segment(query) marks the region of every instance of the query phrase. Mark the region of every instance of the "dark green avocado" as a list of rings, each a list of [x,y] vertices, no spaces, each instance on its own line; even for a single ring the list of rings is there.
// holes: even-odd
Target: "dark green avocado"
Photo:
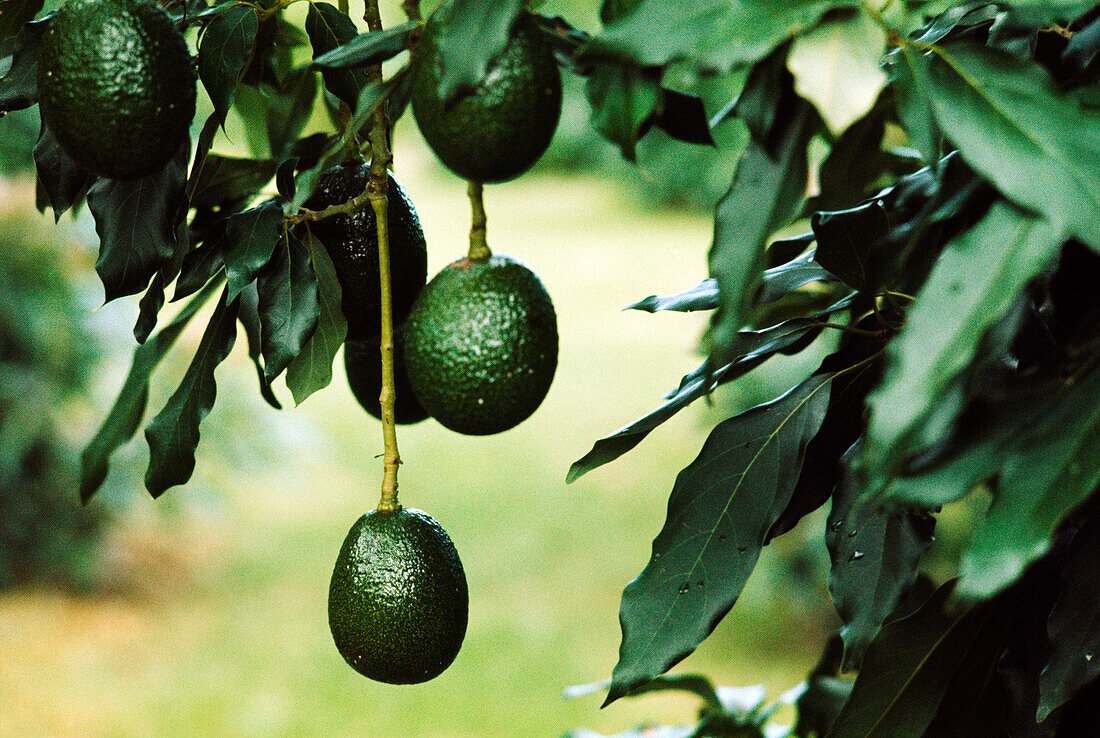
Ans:
[[[427,681],[439,675],[455,660],[464,638],[468,619],[468,589],[461,561],[450,537],[434,518],[419,509],[403,508],[395,512],[374,510],[361,517],[351,528],[338,555],[331,580],[328,605],[330,629],[339,652],[354,669],[370,679],[393,684],[409,684]]]
[[[461,259],[444,268],[421,292],[405,324],[405,362],[412,388],[424,409],[441,424],[458,432],[475,435],[493,434],[513,427],[531,415],[545,398],[555,374],[558,352],[556,315],[550,297],[535,273],[510,256],[494,255],[486,260]]]
[[[197,75],[186,43],[163,8],[151,0],[70,0],[52,17],[41,42],[38,61],[39,102],[43,119],[62,148],[73,160],[96,175],[117,179],[135,179],[157,172],[174,157],[188,137],[195,111]]]

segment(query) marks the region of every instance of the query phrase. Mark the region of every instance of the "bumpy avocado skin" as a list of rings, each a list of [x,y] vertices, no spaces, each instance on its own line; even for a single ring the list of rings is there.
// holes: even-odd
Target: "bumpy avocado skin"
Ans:
[[[528,14],[522,15],[507,46],[491,64],[484,79],[473,90],[463,93],[455,101],[443,100],[439,88],[443,60],[441,36],[451,5],[445,2],[428,20],[414,51],[411,64],[413,113],[424,138],[444,165],[465,179],[487,183],[503,182],[516,178],[533,166],[549,146],[560,117],[562,97],[561,75],[550,49],[539,37],[538,31]]]
[[[555,374],[558,352],[556,315],[550,298],[538,277],[520,261],[505,255],[495,255],[481,262],[465,258],[451,264],[432,279],[419,296],[405,325],[405,360],[412,388],[422,406],[440,423],[457,432],[474,435],[494,434],[514,427],[532,414],[545,398]]]
[[[330,629],[339,652],[352,667],[368,678],[392,684],[409,684],[427,681],[439,675],[453,662],[460,649],[468,622],[468,589],[461,561],[450,537],[432,516],[411,507],[394,512],[371,511],[356,521],[346,537],[334,567],[328,603]]]
[[[380,354],[380,342],[377,336],[363,341],[346,341],[344,348],[345,370],[350,389],[358,402],[373,418],[381,419],[380,393],[382,384]],[[395,423],[404,425],[415,424],[427,419],[429,415],[420,404],[412,391],[404,361],[403,332],[400,328],[396,331],[394,343],[395,385]]]
[[[378,244],[375,212],[369,204],[351,215],[339,214],[310,223],[310,231],[325,247],[333,263],[342,291],[342,306],[348,327],[348,340],[361,341],[380,334],[381,322]],[[403,322],[427,277],[427,258],[424,234],[414,207],[405,190],[390,172],[387,189],[387,205],[393,318],[395,323]],[[347,202],[363,193],[370,176],[370,165],[360,163],[335,167],[324,172],[313,195],[305,202],[305,207],[317,211]]]
[[[117,179],[136,179],[156,172],[174,157],[186,139],[195,111],[197,77],[187,45],[165,11],[153,0],[71,0],[54,15],[41,42],[38,69],[39,100],[43,118],[61,147],[79,164],[96,175]]]

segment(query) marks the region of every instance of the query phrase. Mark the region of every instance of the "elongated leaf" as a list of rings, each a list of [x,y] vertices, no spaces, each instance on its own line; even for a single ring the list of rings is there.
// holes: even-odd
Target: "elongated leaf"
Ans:
[[[0,80],[0,112],[24,109],[36,103],[38,98],[37,77],[37,64],[40,41],[47,28],[50,15],[39,20],[27,23],[19,30],[16,37],[11,66]]]
[[[276,161],[269,159],[248,159],[227,157],[210,153],[207,157],[193,188],[190,200],[191,207],[211,207],[239,201],[254,196],[275,175]]]
[[[671,495],[665,525],[653,544],[653,556],[641,574],[625,588],[619,613],[623,637],[606,705],[659,675],[693,651],[733,606],[756,562],[768,530],[785,507],[797,480],[807,443],[815,436],[827,410],[831,374],[811,377],[775,401],[750,409],[716,426],[696,459],[678,475]]]
[[[87,197],[88,207],[95,219],[95,226],[100,239],[99,257],[95,266],[105,288],[105,301],[140,292],[145,289],[153,275],[174,256],[179,244],[176,234],[176,227],[186,201],[184,195],[189,142],[184,142],[178,155],[160,171],[138,180],[121,180],[99,179],[89,189]]]
[[[259,298],[256,284],[252,283],[240,292],[240,305],[238,313],[238,319],[245,332],[249,356],[257,372],[261,397],[272,407],[277,410],[283,409],[281,404],[276,396],[266,375],[262,360],[262,329],[259,311]]]
[[[81,195],[95,178],[72,160],[59,144],[44,120],[41,123],[40,134],[33,153],[38,181],[54,214],[55,222],[78,201]]]
[[[234,97],[236,86],[252,56],[259,25],[259,18],[255,7],[243,4],[233,4],[222,12],[218,13],[206,27],[199,42],[198,55],[198,66],[199,76],[211,99],[218,119],[223,124]]]
[[[858,444],[848,451],[841,463],[844,468],[840,483],[833,494],[833,504],[827,523],[826,542],[831,558],[829,590],[843,624],[840,634],[844,642],[843,670],[856,668],[865,650],[877,634],[884,621],[895,609],[916,580],[920,558],[932,543],[934,518],[901,513],[891,513],[878,508],[873,501],[860,499],[860,487],[849,464],[860,453]]]
[[[956,620],[944,613],[944,603],[954,587],[952,582],[938,589],[931,599],[912,615],[887,625],[867,650],[864,661],[849,698],[826,738],[919,738],[932,720],[954,672],[965,660],[969,645],[988,615],[981,607]]]
[[[795,88],[799,95],[813,103],[828,128],[838,136],[870,110],[886,83],[886,75],[879,66],[886,49],[886,32],[866,11],[828,18],[811,31],[797,38],[793,43],[786,63],[795,80]]]
[[[311,43],[315,60],[334,50],[338,50],[358,36],[358,30],[350,17],[329,3],[321,2],[310,2],[305,23],[305,27]],[[353,69],[321,68],[325,87],[334,95],[351,106],[355,106],[358,96],[369,80],[365,69]]]
[[[639,301],[626,306],[624,310],[634,309],[652,313],[658,311],[667,310],[685,312],[714,309],[718,306],[718,292],[717,281],[713,278],[707,278],[694,287],[674,295],[664,296],[651,295]]]
[[[979,224],[950,243],[909,312],[905,328],[891,344],[890,360],[880,387],[867,398],[871,414],[861,465],[867,493],[880,493],[892,475],[913,454],[921,451],[937,439],[927,437],[926,423],[936,413],[940,426],[957,411],[945,398],[955,379],[969,367],[984,332],[1009,311],[1027,282],[1052,260],[1062,240],[1046,221],[998,201]]]
[[[983,598],[995,593],[1019,577],[1026,565],[1048,550],[1054,529],[1095,490],[1100,480],[1100,371],[1092,369],[1082,375],[1072,377],[1063,391],[1053,398],[1049,410],[1021,429],[1001,461],[997,496],[986,517],[978,527],[962,557],[958,595],[962,598]]]
[[[311,71],[297,71],[290,74],[283,84],[269,100],[265,121],[269,150],[276,159],[283,157],[301,133],[311,115],[317,91],[317,83],[316,74]]]
[[[706,69],[723,71],[761,59],[778,45],[795,34],[813,27],[829,9],[856,5],[842,0],[785,0],[763,3],[728,0],[644,0],[633,12],[610,25],[602,35],[594,37],[583,50],[584,56],[609,58],[640,66],[662,66],[671,61],[689,59]]]
[[[1061,92],[1038,64],[1022,62],[1012,56],[966,43],[947,44],[941,55],[923,56],[907,50],[905,58],[911,68],[918,88],[927,96],[945,135],[952,140],[973,168],[992,181],[1005,196],[1021,206],[1045,215],[1055,230],[1072,234],[1100,251],[1100,112],[1081,107]]]
[[[778,228],[786,224],[797,211],[804,197],[807,168],[806,144],[812,132],[812,111],[806,103],[798,102],[789,118],[776,124],[783,127],[779,135],[778,156],[774,159],[769,156],[763,144],[752,141],[739,164],[730,189],[717,205],[714,236],[709,256],[710,273],[718,282],[721,305],[712,322],[709,335],[712,359],[718,364],[726,364],[729,347],[733,344],[737,331],[750,321],[752,314],[752,301],[763,276],[767,238]]]
[[[106,476],[110,457],[118,448],[135,434],[143,418],[147,402],[150,376],[192,318],[220,285],[211,282],[185,306],[168,325],[149,340],[135,349],[129,373],[106,419],[81,454],[81,470],[80,493],[82,502],[87,503],[101,485]]]
[[[5,0],[0,11],[0,42],[16,35],[20,31],[24,24],[32,20],[37,13],[41,10],[44,4],[44,0]]]
[[[659,77],[654,71],[619,65],[599,64],[585,83],[585,94],[592,108],[591,121],[593,128],[605,138],[619,147],[623,157],[630,161],[635,161],[635,145],[643,130],[656,113],[660,94]]]
[[[265,378],[269,382],[279,375],[298,354],[317,328],[321,309],[317,280],[311,263],[309,250],[296,235],[288,231],[276,247],[274,255],[257,279],[259,317],[261,322],[261,341],[265,370]]]
[[[663,86],[660,91],[660,102],[657,115],[653,120],[653,125],[662,130],[673,138],[688,143],[715,146],[715,142],[711,133],[709,122],[704,104],[700,97],[683,93]]]
[[[496,2],[483,2],[479,0],[456,0],[437,12],[447,14],[438,20],[443,22],[438,41],[443,53],[439,86],[439,96],[446,101],[472,90],[484,77],[492,60],[504,49],[516,20],[523,8],[523,0],[500,0]]]
[[[231,301],[248,284],[252,282],[271,258],[276,245],[283,233],[283,212],[275,201],[269,201],[247,211],[231,216],[228,223],[224,251],[224,259],[228,282],[227,286]]]
[[[753,369],[775,354],[815,335],[823,318],[852,304],[849,296],[815,315],[793,319],[763,330],[744,330],[739,332],[733,352],[737,359],[716,370],[707,362],[683,378],[677,388],[665,396],[666,402],[653,411],[596,442],[589,452],[571,465],[566,478],[568,484],[590,471],[612,461],[635,447],[654,429],[695,400],[709,393],[720,384],[731,381]]]
[[[766,543],[792,529],[806,515],[820,507],[829,499],[841,478],[843,454],[856,442],[863,430],[864,401],[868,392],[876,384],[881,373],[881,360],[878,356],[886,339],[860,336],[846,341],[838,351],[826,357],[815,373],[834,373],[827,411],[819,432],[807,446],[801,474],[787,506],[768,532]],[[871,321],[856,326],[865,330]]]
[[[1040,677],[1040,702],[1036,720],[1042,723],[1055,710],[1100,676],[1100,568],[1100,516],[1093,515],[1074,538],[1068,559],[1062,572],[1062,587],[1048,621],[1048,631],[1051,648],[1049,660]]]
[[[347,336],[347,325],[341,307],[341,291],[334,267],[325,249],[312,238],[308,245],[313,262],[320,302],[320,314],[315,331],[288,366],[286,370],[286,383],[291,392],[296,404],[300,404],[314,392],[325,387],[331,382],[333,359]]]
[[[819,170],[819,181],[820,193],[814,198],[812,209],[816,211],[829,211],[851,208],[870,194],[868,190],[880,175],[887,162],[887,156],[882,150],[882,143],[885,132],[885,106],[880,105],[850,127],[837,139]]]
[[[230,352],[235,341],[238,304],[238,300],[228,301],[228,286],[223,292],[191,362],[179,386],[169,399],[164,408],[146,425],[145,436],[150,448],[150,458],[145,480],[146,487],[154,499],[170,487],[183,484],[189,480],[195,465],[194,453],[200,439],[199,426],[211,409],[216,397],[215,369]]]
[[[337,69],[378,64],[391,58],[407,48],[412,32],[419,27],[419,23],[411,21],[382,31],[362,33],[332,50],[315,57],[312,65],[317,68]]]

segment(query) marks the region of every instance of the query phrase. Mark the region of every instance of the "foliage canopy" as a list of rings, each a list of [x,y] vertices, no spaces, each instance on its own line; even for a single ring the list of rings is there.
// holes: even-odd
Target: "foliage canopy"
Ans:
[[[843,626],[804,685],[788,696],[799,709],[793,735],[1069,734],[1095,710],[1099,598],[1096,589],[1100,418],[1100,6],[1073,0],[979,2],[847,0],[604,0],[601,29],[585,33],[561,18],[525,14],[565,70],[584,78],[593,128],[633,160],[637,141],[654,128],[697,146],[735,146],[739,160],[728,191],[716,207],[707,281],[673,295],[647,297],[630,306],[638,310],[711,311],[706,358],[649,414],[602,438],[567,473],[570,481],[628,452],[674,413],[779,354],[797,353],[822,340],[835,347],[817,370],[780,397],[720,422],[676,482],[650,559],[622,596],[620,657],[608,684],[607,702],[652,690],[685,689],[704,700],[699,724],[675,735],[728,735],[763,730],[772,712],[760,694],[722,692],[699,677],[661,676],[700,644],[735,603],[763,547],[831,499],[824,537],[833,562],[828,584]],[[396,121],[412,94],[407,65],[386,78],[370,70],[416,45],[422,24],[414,1],[406,24],[361,34],[344,9],[310,1],[303,30],[287,20],[284,4],[176,0],[168,10],[196,47],[198,75],[213,110],[193,144],[161,170],[134,182],[96,178],[70,159],[45,123],[34,151],[42,207],[59,215],[86,202],[101,240],[98,270],[108,299],[140,294],[133,367],[113,409],[84,454],[83,499],[96,493],[112,453],[137,432],[145,417],[150,375],[204,302],[216,305],[182,383],[144,429],[151,451],[146,484],[154,496],[189,479],[201,423],[217,396],[214,373],[243,327],[265,398],[277,405],[270,384],[283,371],[296,403],[330,383],[332,361],[347,332],[335,270],[301,213],[324,171],[366,147],[366,127],[380,107]],[[455,0],[437,39],[443,91],[476,86],[523,13],[523,3]],[[38,18],[42,0],[6,0],[0,20],[0,112],[35,105],[37,51],[52,16]],[[970,494],[988,494],[992,502],[963,552],[958,579],[934,586],[919,570],[940,509]],[[230,108],[264,136],[255,158],[229,158],[210,151]],[[315,105],[330,110],[332,130],[303,135]],[[155,332],[171,284],[185,307]]]

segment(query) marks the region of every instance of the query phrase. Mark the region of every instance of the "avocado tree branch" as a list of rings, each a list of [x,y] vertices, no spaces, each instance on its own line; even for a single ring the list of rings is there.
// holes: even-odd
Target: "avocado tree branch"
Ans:
[[[376,216],[381,304],[381,322],[380,345],[382,373],[382,388],[379,396],[384,446],[381,498],[378,504],[379,511],[398,511],[401,507],[397,497],[397,472],[401,462],[398,450],[395,417],[395,401],[394,336],[388,229],[387,188],[388,182],[388,168],[393,156],[389,148],[389,126],[385,106],[378,105],[375,111],[369,136],[371,147],[371,173],[366,191]],[[377,0],[366,0],[365,20],[370,31],[382,31],[382,25]],[[368,67],[369,82],[382,84],[381,64]]]
[[[480,182],[470,180],[468,184],[467,191],[471,206],[471,217],[470,242],[468,254],[468,258],[474,261],[484,261],[492,255],[487,243],[487,220],[482,197],[484,185]]]

